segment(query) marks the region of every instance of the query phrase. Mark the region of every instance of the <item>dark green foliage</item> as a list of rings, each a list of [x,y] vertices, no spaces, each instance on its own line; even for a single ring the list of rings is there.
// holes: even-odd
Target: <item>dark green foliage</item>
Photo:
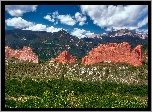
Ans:
[[[147,96],[148,95],[148,91],[146,90],[148,90],[148,86],[144,85],[137,86],[133,86],[129,87],[130,86],[126,87],[123,85],[121,89],[119,87],[118,91],[122,94],[125,93],[126,94],[130,94],[140,96]]]
[[[17,104],[17,102],[13,100],[5,100],[5,102],[6,108],[10,108],[11,107],[15,108]]]
[[[102,88],[106,94],[106,91],[108,94],[111,90],[111,92],[115,92],[119,93],[123,95],[128,95],[128,94],[132,95],[143,96],[147,96],[148,95],[148,91],[146,90],[148,90],[148,86],[146,85],[138,85],[140,86],[134,85],[131,86],[123,84],[118,84],[114,83],[112,84],[108,82],[103,82],[102,87]]]
[[[44,64],[46,61],[39,59],[38,62],[40,64]]]
[[[147,51],[148,53],[148,44],[147,44],[143,46],[142,49],[145,53]]]
[[[37,99],[36,100],[34,99],[30,99],[25,102],[23,103],[20,103],[18,108],[43,108],[43,104],[42,106],[41,100]]]
[[[146,85],[140,86],[131,86],[113,83],[105,82],[101,84],[99,83],[90,83],[92,82],[85,83],[74,81],[55,79],[52,80],[47,82],[42,81],[38,83],[29,78],[28,78],[19,83],[19,81],[12,79],[14,80],[6,80],[6,93],[11,96],[17,96],[21,95],[36,96],[40,97],[41,99],[36,98],[34,99],[31,98],[24,102],[16,102],[13,100],[6,100],[5,104],[8,105],[5,107],[10,107],[27,108],[57,108],[55,107],[66,108],[73,107],[73,108],[77,107],[86,108],[109,108],[113,107],[124,108],[146,108],[147,106],[143,104],[140,104],[140,102],[132,98],[133,95],[140,96],[147,96],[148,94],[147,89],[148,89]],[[113,93],[118,93],[119,95],[118,97],[114,97]],[[15,89],[11,89],[12,87],[17,88]],[[124,102],[129,101],[128,104]],[[24,89],[24,92],[21,91],[21,87],[23,91]],[[11,93],[16,93],[17,95],[13,94]],[[124,96],[130,96],[128,97],[124,98],[126,97]],[[80,105],[78,101],[82,102],[80,103]],[[131,103],[131,102],[135,102],[136,103]],[[119,105],[122,104],[124,105]]]

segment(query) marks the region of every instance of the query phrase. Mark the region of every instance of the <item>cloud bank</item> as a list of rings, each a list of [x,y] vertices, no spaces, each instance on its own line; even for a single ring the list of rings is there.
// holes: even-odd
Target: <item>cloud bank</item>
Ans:
[[[82,27],[81,29],[75,28],[71,31],[71,34],[80,38],[86,37],[84,36],[87,35],[95,34],[90,31],[86,31],[82,26],[86,24],[88,17],[90,18],[94,25],[95,25],[99,26],[102,30],[104,29],[105,31],[118,30],[126,28],[130,30],[135,30],[136,32],[147,33],[148,31],[147,27],[148,21],[148,6],[146,5],[124,5],[126,6],[120,5],[115,6],[113,5],[80,5],[80,12],[78,11],[75,12],[74,15],[67,14],[63,15],[59,14],[58,10],[54,12],[50,13],[48,12],[46,16],[41,17],[41,18],[51,22],[55,25],[59,24],[70,25],[68,26],[73,26],[77,24],[78,26]],[[18,28],[26,30],[39,31],[56,32],[62,29],[63,28],[56,28],[52,26],[48,26],[41,24],[36,24],[36,23],[25,20],[22,16],[24,13],[36,11],[37,7],[37,5],[7,5],[6,4],[5,9],[13,17],[5,20],[6,25],[9,26],[13,26],[14,28]],[[86,25],[90,25],[89,27],[92,25],[88,24]]]
[[[5,9],[11,16],[15,16],[18,17],[23,15],[23,13],[29,12],[33,11],[31,12],[36,11],[37,5],[7,5],[6,4]]]
[[[55,24],[58,24],[58,21],[56,21],[53,19],[59,20],[61,24],[63,24],[73,26],[78,22],[79,23],[79,27],[80,26],[84,25],[86,20],[87,20],[86,16],[85,16],[78,12],[76,12],[74,16],[72,16],[69,14],[63,15],[59,15],[58,11],[56,11],[51,14],[53,15],[47,15],[42,18],[49,20],[47,21],[55,22]]]
[[[87,14],[90,17],[94,24],[102,28],[106,27],[110,29],[112,28],[117,29],[127,28],[128,29],[133,29],[138,28],[148,23],[148,6],[146,5],[128,5],[124,6],[120,5],[115,6],[113,5],[81,5],[80,8],[83,14]],[[142,18],[146,13],[147,15],[147,17],[146,18]]]
[[[95,34],[89,31],[87,31],[83,29],[74,28],[74,29],[71,33],[71,35],[75,36],[79,38],[83,38],[87,36],[85,35],[90,35]]]
[[[8,26],[12,26],[16,28],[18,28],[24,30],[39,31],[43,31],[50,32],[54,33],[52,32],[57,32],[62,29],[64,28],[56,28],[52,26],[48,27],[47,25],[39,24],[35,24],[34,22],[30,22],[25,20],[20,17],[13,17],[15,18],[10,18],[6,20],[5,21],[5,22]]]
[[[23,28],[32,26],[35,24],[33,22],[29,22],[25,20],[20,17],[13,17],[15,18],[10,18],[6,20],[5,19],[5,23],[9,26],[12,26],[16,28]]]

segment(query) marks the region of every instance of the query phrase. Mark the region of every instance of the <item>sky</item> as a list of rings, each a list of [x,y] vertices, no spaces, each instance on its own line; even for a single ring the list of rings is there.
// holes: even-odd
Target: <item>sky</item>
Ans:
[[[67,31],[70,34],[78,37],[81,38],[85,37],[87,35],[97,34],[101,34],[109,32],[113,30],[118,30],[126,28],[135,31],[135,32],[144,34],[148,33],[148,5],[5,5],[5,29],[7,30],[16,29],[29,30],[36,31],[57,32],[62,29]]]

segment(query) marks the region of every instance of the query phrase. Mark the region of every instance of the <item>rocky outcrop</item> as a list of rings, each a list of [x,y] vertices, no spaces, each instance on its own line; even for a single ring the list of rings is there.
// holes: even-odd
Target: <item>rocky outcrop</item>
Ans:
[[[136,48],[132,49],[131,48],[130,44],[126,42],[122,42],[124,43],[116,44],[116,43],[100,44],[97,48],[93,48],[89,53],[88,56],[83,57],[82,60],[82,64],[86,65],[98,63],[106,61],[111,62],[125,62],[130,64],[136,66],[142,65],[142,45],[138,45]]]
[[[35,63],[38,63],[38,58],[31,48],[29,47],[24,46],[23,49],[19,50],[14,50],[7,46],[5,48],[5,58],[15,57],[16,58],[20,60],[27,61]]]
[[[59,62],[63,64],[68,63],[76,63],[76,58],[74,56],[70,56],[70,55],[66,50],[64,51],[63,51],[60,55],[55,58],[53,58],[49,61],[55,61]]]

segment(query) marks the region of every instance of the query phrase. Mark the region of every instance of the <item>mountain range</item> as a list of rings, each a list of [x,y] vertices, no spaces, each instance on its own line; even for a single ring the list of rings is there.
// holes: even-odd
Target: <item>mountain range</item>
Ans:
[[[146,34],[140,34],[130,31],[127,29],[120,29],[122,30],[112,31],[107,34],[96,34],[88,35],[85,37],[90,38],[101,38],[105,36],[111,37],[122,36],[126,35],[134,37],[138,37],[142,39],[147,39],[148,37],[148,35]]]
[[[143,45],[147,45],[148,43],[148,35],[144,34],[138,34],[127,29],[123,29],[115,31],[110,32],[106,34],[97,34],[89,35],[84,38],[79,39],[78,37],[70,35],[69,33],[64,30],[61,30],[57,32],[51,33],[52,32],[38,31],[23,30],[17,29],[13,29],[15,30],[5,30],[5,46],[8,46],[14,49],[21,49],[25,46],[29,46],[29,47],[33,48],[34,52],[38,55],[39,59],[46,60],[51,59],[49,58],[54,58],[58,55],[63,51],[66,50],[72,55],[78,57],[76,58],[81,58],[85,56],[91,49],[96,47],[100,44],[113,43],[119,43],[126,42],[130,43],[131,47],[133,48],[140,44]]]

